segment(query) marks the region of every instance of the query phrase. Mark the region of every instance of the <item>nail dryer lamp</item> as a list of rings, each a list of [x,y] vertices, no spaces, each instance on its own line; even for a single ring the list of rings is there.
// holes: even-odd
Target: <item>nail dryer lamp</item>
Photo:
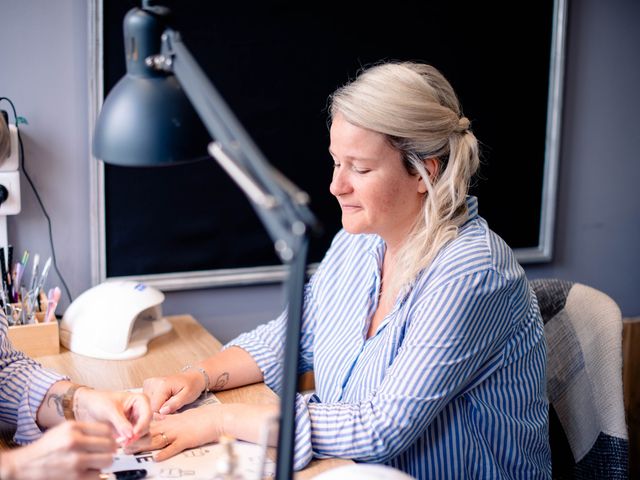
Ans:
[[[170,331],[172,327],[169,321],[163,318],[161,305],[165,297],[161,291],[139,282],[114,280],[105,282],[82,293],[65,311],[60,326],[60,341],[67,348],[76,353],[95,358],[114,360],[120,360],[136,358],[146,354],[150,340]]]

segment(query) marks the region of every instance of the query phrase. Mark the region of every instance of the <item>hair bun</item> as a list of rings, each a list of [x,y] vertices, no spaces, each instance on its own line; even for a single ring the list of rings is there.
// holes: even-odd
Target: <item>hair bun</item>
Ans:
[[[459,118],[458,123],[458,131],[462,133],[468,131],[470,126],[470,122],[468,118],[463,116]]]

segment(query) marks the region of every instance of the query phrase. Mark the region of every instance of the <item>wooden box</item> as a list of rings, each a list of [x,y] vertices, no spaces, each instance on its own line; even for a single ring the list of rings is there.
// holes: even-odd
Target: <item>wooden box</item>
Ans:
[[[14,348],[23,352],[29,356],[33,357],[56,354],[60,353],[59,332],[59,325],[57,321],[45,322],[47,323],[40,322],[32,324],[12,326],[8,327],[8,336]]]

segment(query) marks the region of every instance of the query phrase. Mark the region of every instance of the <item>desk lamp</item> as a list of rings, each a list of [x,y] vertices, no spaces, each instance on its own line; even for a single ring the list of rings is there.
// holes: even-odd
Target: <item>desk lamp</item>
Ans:
[[[279,480],[289,480],[292,476],[295,427],[295,402],[303,292],[305,280],[309,232],[318,228],[316,219],[308,208],[309,197],[270,165],[188,51],[178,32],[167,27],[168,9],[143,1],[142,9],[136,8],[129,11],[124,20],[124,30],[127,73],[116,85],[105,100],[95,128],[93,143],[94,156],[106,162],[123,166],[142,166],[165,165],[198,157],[200,118],[208,134],[203,142],[216,139],[208,145],[208,151],[246,194],[270,236],[281,261],[290,267],[287,282],[288,313],[283,370],[284,376],[281,397],[276,475]]]

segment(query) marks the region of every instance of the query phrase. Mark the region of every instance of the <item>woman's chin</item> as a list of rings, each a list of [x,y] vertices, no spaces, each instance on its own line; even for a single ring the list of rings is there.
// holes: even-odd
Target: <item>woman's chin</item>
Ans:
[[[347,222],[343,221],[342,224],[343,229],[347,232],[351,234],[363,234],[370,233],[363,226],[355,224],[351,222]]]

